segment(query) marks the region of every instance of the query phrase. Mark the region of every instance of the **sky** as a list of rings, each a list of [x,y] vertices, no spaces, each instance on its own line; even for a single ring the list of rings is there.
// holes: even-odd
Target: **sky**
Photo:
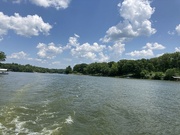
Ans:
[[[77,64],[85,63],[118,61],[122,59],[130,59],[134,60],[143,58],[147,59],[160,56],[166,53],[180,52],[180,4],[180,0],[150,0],[152,1],[146,0],[0,0],[0,51],[3,51],[6,55],[6,61],[3,63],[16,63],[24,65],[28,64],[41,67],[62,69],[70,65],[72,67]]]

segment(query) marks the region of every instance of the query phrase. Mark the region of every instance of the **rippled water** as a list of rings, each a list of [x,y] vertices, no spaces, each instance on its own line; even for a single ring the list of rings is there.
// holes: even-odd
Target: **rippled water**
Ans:
[[[128,79],[84,76],[72,75],[49,74],[31,73],[9,73],[9,75],[0,75],[0,135],[57,135],[180,135],[180,82],[160,81]]]

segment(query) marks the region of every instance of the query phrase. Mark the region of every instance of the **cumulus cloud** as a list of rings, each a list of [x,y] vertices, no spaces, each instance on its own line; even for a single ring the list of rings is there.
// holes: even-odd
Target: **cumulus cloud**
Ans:
[[[176,47],[175,50],[175,52],[180,52],[180,47]]]
[[[148,49],[149,50],[144,50],[138,51],[136,50],[132,52],[128,53],[125,54],[128,55],[129,55],[133,57],[149,57],[154,56],[154,54],[152,50]]]
[[[96,60],[97,58],[97,53],[99,53],[103,51],[104,48],[105,50],[106,46],[104,45],[99,45],[98,43],[94,43],[91,45],[88,43],[84,43],[84,44],[76,46],[75,47],[71,49],[71,53],[73,57],[74,56],[78,58],[85,58],[93,60]]]
[[[180,24],[178,25],[177,25],[173,31],[168,31],[169,36],[170,35],[173,35],[178,34],[180,37]]]
[[[72,0],[28,0],[30,1],[34,4],[38,6],[41,6],[46,8],[49,7],[53,7],[57,9],[57,10],[62,9],[64,9],[68,7],[71,1]]]
[[[67,44],[63,49],[65,50],[66,49],[70,49],[71,51],[71,55],[76,58],[83,58],[88,59],[94,62],[94,61],[98,62],[102,62],[110,60],[109,59],[109,55],[108,57],[105,53],[104,55],[104,50],[105,50],[108,48],[104,45],[100,45],[97,43],[96,42],[92,44],[88,43],[80,44],[78,41],[78,40],[80,37],[79,35],[75,34],[74,35],[74,36],[69,38],[69,42]]]
[[[129,55],[133,57],[150,57],[154,56],[154,54],[153,50],[161,50],[165,49],[165,46],[162,45],[158,43],[148,43],[142,48],[143,50],[138,51],[136,50],[129,53],[126,53],[126,55]]]
[[[143,47],[143,49],[157,50],[161,50],[165,49],[165,46],[162,45],[155,42],[156,43],[147,43],[146,46]]]
[[[6,57],[9,59],[15,59],[22,60],[35,61],[43,63],[46,63],[46,60],[41,59],[37,58],[33,58],[29,57],[29,55],[23,51],[19,51],[21,52],[13,53],[9,56]]]
[[[159,54],[157,54],[156,57],[159,57],[165,54],[163,53]]]
[[[9,56],[8,57],[8,58],[13,59],[27,59],[27,55],[28,56],[25,52],[21,51],[17,53],[13,53]]]
[[[14,59],[15,61],[17,60],[24,61],[22,60],[28,61],[41,63],[45,64],[43,63],[48,63],[47,60],[44,59],[34,58],[29,57],[29,55],[23,51],[19,51],[21,52],[13,53],[9,56],[7,56],[7,59]]]
[[[108,55],[106,55],[102,52],[101,52],[97,55],[100,57],[96,59],[96,61],[101,62],[106,62],[110,59]]]
[[[152,14],[154,13],[155,9],[150,6],[150,2],[147,0],[125,0],[121,3],[123,4],[118,4],[119,8],[120,6],[120,16],[125,19],[124,20],[115,26],[110,27],[106,32],[106,33],[105,37],[101,39],[103,42],[120,42],[118,41],[122,42],[126,41],[135,37],[142,36],[149,36],[156,33],[156,31],[152,26],[150,19]]]
[[[37,15],[29,15],[25,17],[20,16],[18,13],[15,13],[14,16],[8,16],[3,14],[3,12],[0,12],[0,36],[5,35],[8,33],[8,30],[12,30],[17,34],[23,36],[29,37],[33,36],[37,36],[41,33],[45,34],[43,35],[48,35],[50,30],[52,27],[49,23],[45,23],[42,18]]]
[[[125,50],[125,44],[120,43],[122,42],[118,42],[116,43],[112,46],[108,46],[109,50],[113,52],[113,54],[118,56],[122,55],[122,54]]]
[[[52,59],[56,57],[56,55],[57,55],[63,52],[63,49],[60,45],[59,47],[55,46],[55,44],[54,43],[50,43],[47,45],[43,43],[39,43],[36,48],[40,49],[39,50],[37,54],[40,58]]]
[[[66,49],[71,49],[72,47],[76,47],[80,45],[78,41],[78,39],[80,36],[76,34],[75,33],[73,37],[69,37],[69,41],[65,47],[63,48]]]
[[[65,9],[68,8],[69,4],[70,4],[71,0],[4,0],[5,2],[10,1],[13,3],[18,4],[24,1],[28,1],[31,2],[31,3],[36,5],[39,6],[46,8],[51,7],[58,9],[57,10],[61,9]]]
[[[175,29],[179,36],[180,34],[180,24],[178,25],[177,25]]]

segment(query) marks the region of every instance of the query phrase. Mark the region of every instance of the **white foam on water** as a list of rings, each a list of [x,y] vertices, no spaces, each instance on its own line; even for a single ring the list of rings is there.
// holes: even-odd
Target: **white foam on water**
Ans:
[[[25,110],[28,110],[29,108],[22,106],[18,107]]]
[[[21,115],[28,116],[30,114],[24,113],[20,113]]]
[[[72,124],[73,122],[73,120],[71,116],[68,116],[68,117],[65,121],[64,123],[68,124]]]
[[[8,130],[4,125],[3,126],[1,122],[0,125],[0,130],[2,131],[2,135],[6,135]]]
[[[38,122],[42,120],[42,119],[38,117],[40,116],[36,116],[36,120],[34,121]]]
[[[50,100],[46,100],[41,102],[44,104],[42,107],[47,107],[47,106],[51,101]]]
[[[53,118],[55,117],[56,112],[48,112],[47,111],[43,112],[41,115],[40,113],[40,117]]]
[[[28,121],[27,122],[27,123],[31,123],[35,125],[36,123],[37,125],[36,121],[30,120]]]
[[[10,124],[11,125],[15,125],[11,128],[9,128],[4,125],[1,122],[0,125],[0,135],[5,135],[12,134],[17,135],[21,134],[32,135],[48,135],[59,134],[61,132],[62,126],[64,122],[60,123],[59,122],[55,122],[55,123],[46,127],[42,127],[42,130],[41,130],[37,132],[35,132],[25,127],[26,126],[31,123],[32,124],[36,125],[37,124],[36,121],[29,120],[27,121],[22,121],[20,120],[20,116],[18,116],[12,120],[8,125]],[[73,122],[71,116],[70,116],[66,119],[66,123],[68,124],[71,124]]]
[[[30,132],[26,135],[50,135],[59,134],[62,127],[58,127],[54,129],[43,128],[41,132]]]
[[[20,133],[26,133],[26,134],[30,131],[26,128],[24,128],[24,126],[26,123],[26,121],[19,121],[19,116],[18,116],[10,122],[12,123],[10,124],[15,124],[15,130],[14,130],[17,135]]]
[[[53,118],[56,116],[57,112],[48,112],[48,110],[46,110],[38,116],[36,116],[36,120],[22,120],[20,116],[15,115],[14,110],[15,106],[7,106],[0,110],[1,114],[0,115],[1,116],[4,118],[9,118],[6,120],[6,124],[0,123],[0,135],[6,135],[11,134],[18,135],[22,134],[31,135],[45,135],[60,134],[61,132],[62,127],[63,129],[63,124],[72,124],[73,122],[73,120],[71,116],[69,115],[65,120],[60,123],[58,122],[60,121],[56,121],[51,125],[45,125],[40,128],[43,128],[39,131],[33,131],[33,129],[29,129],[28,127],[29,123],[30,125],[34,124],[33,125],[39,124],[37,123],[42,120],[42,118],[46,117],[47,118]],[[31,110],[31,109],[24,106],[20,106],[19,108],[26,110]],[[19,113],[24,116],[27,114],[23,113]],[[75,111],[73,111],[73,116],[75,115]]]

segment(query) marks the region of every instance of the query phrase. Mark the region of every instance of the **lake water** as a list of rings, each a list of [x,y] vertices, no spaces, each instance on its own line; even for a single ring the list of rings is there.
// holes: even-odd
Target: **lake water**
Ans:
[[[16,73],[10,72],[9,75],[0,75],[0,135],[180,135],[180,82],[163,81],[147,80],[127,79],[100,77],[69,75],[51,74],[29,73]]]

